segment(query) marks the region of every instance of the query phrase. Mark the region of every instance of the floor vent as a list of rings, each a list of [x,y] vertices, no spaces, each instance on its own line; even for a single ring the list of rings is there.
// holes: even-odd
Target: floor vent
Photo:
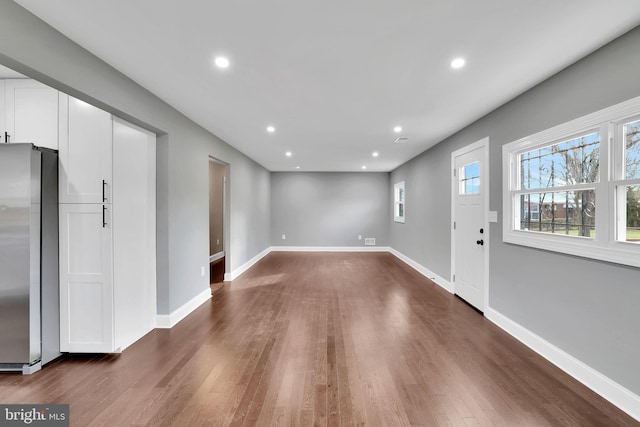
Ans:
[[[364,240],[364,244],[367,245],[373,246],[376,245],[375,238],[365,238]]]

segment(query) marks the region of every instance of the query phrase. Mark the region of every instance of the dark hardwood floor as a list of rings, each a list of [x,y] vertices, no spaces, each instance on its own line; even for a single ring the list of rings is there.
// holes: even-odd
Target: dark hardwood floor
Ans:
[[[69,403],[72,426],[151,426],[248,425],[491,426],[623,426],[640,424],[509,336],[471,308],[387,253],[271,253],[237,280],[216,290],[212,299],[170,330],[155,330],[119,355],[76,355],[54,362],[33,376],[0,374],[0,403]]]

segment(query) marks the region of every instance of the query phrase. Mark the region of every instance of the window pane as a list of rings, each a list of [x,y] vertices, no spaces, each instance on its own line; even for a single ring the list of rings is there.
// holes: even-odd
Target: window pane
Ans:
[[[480,162],[475,162],[460,168],[460,194],[476,194],[480,192]]]
[[[520,196],[520,230],[595,238],[595,221],[596,207],[594,190],[586,190],[584,191],[569,191],[526,194]]]
[[[640,244],[640,186],[627,186],[626,191],[626,199],[627,203],[626,210],[626,241]]]
[[[640,121],[629,123],[624,126],[625,142],[625,175],[626,179],[635,179],[640,178]]]
[[[599,133],[593,133],[584,136],[542,148],[523,153],[519,156],[521,189],[549,188],[584,183],[599,182],[599,150],[600,144]]]
[[[404,188],[399,188],[398,191],[398,201],[400,202],[404,202]]]

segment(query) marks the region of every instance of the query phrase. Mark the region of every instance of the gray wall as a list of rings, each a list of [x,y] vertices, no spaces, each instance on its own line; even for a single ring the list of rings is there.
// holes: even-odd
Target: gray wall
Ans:
[[[208,160],[210,156],[230,164],[230,238],[227,244],[229,263],[227,270],[234,270],[270,245],[270,172],[188,119],[158,98],[50,27],[13,2],[3,0],[0,4],[0,63],[123,118],[159,133],[157,152],[157,206],[158,314],[168,314],[208,288],[208,278],[200,275],[202,265],[208,272]]]
[[[390,186],[401,179],[406,181],[407,209],[406,224],[390,223],[391,246],[445,278],[450,278],[450,206],[451,200],[449,175],[451,152],[485,137],[490,136],[490,210],[498,210],[500,222],[490,226],[490,306],[541,337],[632,391],[640,396],[640,309],[640,269],[633,268],[502,243],[502,145],[542,130],[640,95],[640,27],[629,33],[518,97],[392,172]]]
[[[391,214],[390,195],[388,191],[389,181],[389,173],[320,173],[316,172],[304,173],[283,172],[272,173],[271,222],[272,246],[364,246],[364,237],[376,237],[376,246],[388,246],[388,222]],[[282,234],[286,234],[286,240],[281,239]],[[362,240],[357,239],[358,235],[362,235]]]

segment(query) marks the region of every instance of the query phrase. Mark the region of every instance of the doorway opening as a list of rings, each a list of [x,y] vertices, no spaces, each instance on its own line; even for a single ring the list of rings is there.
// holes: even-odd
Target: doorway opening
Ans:
[[[226,218],[227,214],[226,209],[228,165],[214,158],[209,158],[209,247],[210,285],[220,284],[224,281],[224,277],[226,270],[226,246],[227,242],[226,233]]]

